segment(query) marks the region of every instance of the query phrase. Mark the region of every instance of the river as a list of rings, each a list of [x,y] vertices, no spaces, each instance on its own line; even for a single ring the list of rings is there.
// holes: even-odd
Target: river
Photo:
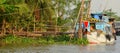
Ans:
[[[92,45],[83,46],[75,45],[54,45],[40,46],[34,46],[20,47],[4,47],[0,48],[0,53],[120,53],[119,50],[120,52],[120,44],[119,40],[120,42],[120,37],[118,36],[117,35],[117,39],[115,44],[106,44]]]

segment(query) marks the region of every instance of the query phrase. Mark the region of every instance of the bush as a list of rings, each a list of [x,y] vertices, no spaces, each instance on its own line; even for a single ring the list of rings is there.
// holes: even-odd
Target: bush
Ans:
[[[70,38],[70,36],[66,35],[52,36],[53,35],[39,37],[35,38],[27,37],[22,37],[11,35],[7,35],[6,37],[2,39],[2,42],[5,42],[7,44],[53,44],[57,43],[64,44],[74,44],[87,45],[88,44],[88,40],[85,38],[80,39],[76,38]]]

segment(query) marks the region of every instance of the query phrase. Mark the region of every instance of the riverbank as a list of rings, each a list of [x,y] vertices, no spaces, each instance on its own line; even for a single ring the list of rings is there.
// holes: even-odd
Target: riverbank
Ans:
[[[1,37],[0,43],[1,41],[1,45],[17,45],[15,44],[19,45],[24,44],[29,45],[33,45],[35,44],[38,45],[36,44],[41,45],[56,44],[69,44],[82,45],[87,45],[88,43],[88,42],[86,38],[80,39],[74,38],[70,38],[70,36],[66,35],[50,36],[52,35],[47,36],[35,37],[26,37],[14,35],[8,35],[6,36],[2,38]]]

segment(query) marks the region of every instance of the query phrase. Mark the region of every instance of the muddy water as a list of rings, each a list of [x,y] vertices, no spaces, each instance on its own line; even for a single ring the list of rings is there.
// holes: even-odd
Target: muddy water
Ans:
[[[115,44],[107,44],[93,45],[82,46],[76,45],[55,45],[41,46],[34,46],[20,47],[14,46],[16,47],[6,47],[8,46],[4,47],[1,47],[0,49],[0,53],[120,53],[119,50],[120,52],[120,37],[117,37],[117,40]]]

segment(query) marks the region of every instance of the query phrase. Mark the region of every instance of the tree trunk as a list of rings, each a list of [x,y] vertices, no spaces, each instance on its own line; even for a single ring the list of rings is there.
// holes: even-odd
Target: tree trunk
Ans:
[[[6,31],[5,28],[5,21],[6,23],[5,19],[3,19],[2,29],[2,33],[4,36]]]
[[[31,23],[28,23],[27,26],[27,31],[26,29],[27,33],[27,37],[29,34],[29,24]]]
[[[78,38],[82,38],[82,34],[83,36],[82,31],[82,20],[84,13],[83,15],[84,9],[84,0],[82,0],[81,8],[80,11],[79,24],[80,24],[79,27],[78,34]]]
[[[88,3],[87,7],[88,5],[87,9],[88,7],[86,17],[89,18],[90,18],[90,10],[91,4],[91,0],[89,0]]]
[[[35,12],[35,20],[38,21],[40,20],[40,12],[39,8],[36,8],[34,14]]]
[[[38,22],[39,17],[39,13],[38,8],[35,8],[34,13],[34,17],[35,15],[34,20],[34,33],[36,31],[36,27],[35,26],[37,20]]]

